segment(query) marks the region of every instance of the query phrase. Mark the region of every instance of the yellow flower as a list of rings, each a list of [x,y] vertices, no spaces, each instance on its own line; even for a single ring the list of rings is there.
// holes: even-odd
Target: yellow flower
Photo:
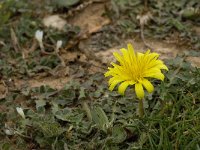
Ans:
[[[122,56],[119,53],[115,52],[113,54],[119,63],[120,64],[111,63],[113,67],[113,68],[108,67],[109,70],[105,73],[105,77],[112,76],[109,80],[109,90],[111,90],[112,91],[117,84],[121,83],[118,88],[118,92],[123,95],[126,89],[129,85],[135,85],[135,88],[136,96],[140,99],[144,98],[144,92],[143,85],[149,93],[153,92],[154,88],[154,87],[148,79],[151,78],[155,78],[163,81],[164,80],[164,76],[161,71],[161,69],[163,69],[168,70],[167,66],[160,60],[158,60],[159,54],[155,53],[150,53],[150,50],[147,50],[144,54],[139,52],[135,53],[133,48],[131,44],[128,44],[128,50],[124,48],[121,49]]]

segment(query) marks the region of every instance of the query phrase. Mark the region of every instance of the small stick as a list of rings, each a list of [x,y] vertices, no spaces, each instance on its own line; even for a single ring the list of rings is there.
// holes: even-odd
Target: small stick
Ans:
[[[141,34],[141,38],[145,46],[153,51],[155,49],[149,45],[146,41],[144,35],[144,25],[142,24],[140,24]]]

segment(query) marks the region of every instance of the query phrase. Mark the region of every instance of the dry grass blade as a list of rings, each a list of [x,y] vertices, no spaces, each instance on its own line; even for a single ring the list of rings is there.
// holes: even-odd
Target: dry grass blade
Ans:
[[[144,26],[148,24],[148,22],[152,19],[152,15],[151,12],[148,11],[143,13],[142,14],[137,16],[138,21],[139,19],[140,24],[140,28],[141,32],[140,30],[141,36],[141,38],[144,43],[146,47],[151,48],[149,49],[153,50],[152,46],[149,45],[146,41],[144,35]]]
[[[137,19],[139,20],[140,24],[140,28],[141,38],[146,47],[151,48],[149,49],[153,50],[152,46],[149,45],[146,41],[144,35],[144,26],[148,24],[148,23],[153,17],[151,12],[149,11],[148,6],[148,0],[144,0],[144,8],[142,12],[140,13],[142,14],[137,15]]]
[[[16,35],[13,29],[13,28],[10,29],[11,35],[11,40],[13,47],[16,52],[19,52],[21,48],[20,47],[17,36]]]

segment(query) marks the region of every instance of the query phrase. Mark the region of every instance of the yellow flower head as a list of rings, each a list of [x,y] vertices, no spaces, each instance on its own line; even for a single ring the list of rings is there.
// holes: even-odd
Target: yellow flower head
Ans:
[[[147,50],[144,54],[139,52],[135,53],[133,48],[131,44],[128,44],[128,50],[124,48],[121,49],[122,56],[119,53],[115,52],[113,54],[119,63],[120,64],[111,63],[113,67],[113,68],[108,67],[109,70],[105,73],[105,77],[112,76],[109,80],[109,90],[111,90],[112,91],[117,84],[121,83],[118,88],[118,92],[123,95],[126,89],[129,85],[135,85],[135,88],[136,96],[140,99],[144,98],[144,94],[143,85],[149,93],[153,92],[154,88],[150,81],[147,80],[150,78],[155,78],[163,81],[164,80],[164,76],[161,71],[161,69],[163,69],[168,70],[167,66],[160,60],[158,60],[159,54],[155,53],[150,53],[150,50]]]

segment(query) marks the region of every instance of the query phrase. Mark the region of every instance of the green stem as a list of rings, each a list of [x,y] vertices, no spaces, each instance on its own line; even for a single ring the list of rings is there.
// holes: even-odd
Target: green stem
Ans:
[[[139,104],[138,102],[139,106],[138,104],[139,110],[139,117],[141,117],[141,119],[144,115],[144,110],[143,103],[143,99],[139,100]]]

